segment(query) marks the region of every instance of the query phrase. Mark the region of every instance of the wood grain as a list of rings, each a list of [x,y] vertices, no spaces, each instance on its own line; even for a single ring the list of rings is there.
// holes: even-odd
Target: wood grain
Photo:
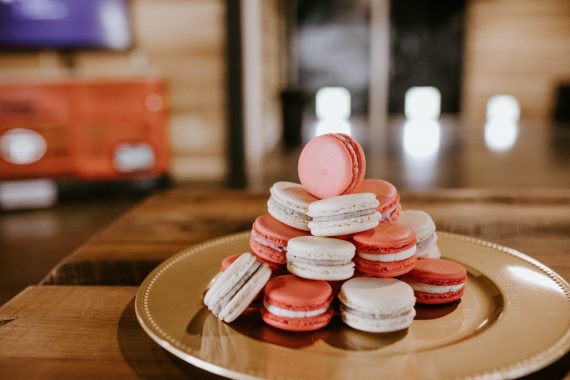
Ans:
[[[46,276],[44,284],[77,284],[138,285],[157,264],[188,246],[213,238],[250,229],[253,221],[257,216],[266,212],[267,193],[253,193],[225,190],[197,190],[173,189],[150,198],[120,218],[69,256]],[[564,190],[517,191],[483,190],[440,190],[435,192],[418,194],[402,194],[401,202],[404,208],[425,210],[432,215],[439,229],[481,238],[511,247],[536,258],[559,273],[566,279],[570,279],[570,260],[566,259],[570,244],[570,191]]]
[[[512,94],[520,101],[523,118],[537,118],[545,120],[551,117],[555,100],[556,86],[570,80],[570,45],[567,40],[570,33],[570,3],[565,0],[545,0],[541,1],[527,0],[474,0],[467,3],[466,27],[462,109],[467,117],[480,120],[484,118],[486,103],[491,96],[498,94]]]
[[[148,378],[217,378],[170,355],[147,336],[137,322],[133,302],[137,289],[132,287],[94,287],[56,286],[42,287],[34,286],[26,289],[11,301],[0,308],[0,379],[27,378],[119,378],[123,379]]]

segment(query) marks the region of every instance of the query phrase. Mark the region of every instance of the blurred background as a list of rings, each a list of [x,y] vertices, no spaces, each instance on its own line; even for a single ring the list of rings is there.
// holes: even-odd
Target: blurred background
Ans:
[[[59,0],[0,0],[0,304],[29,284],[38,282],[58,261],[108,223],[149,194],[170,187],[200,188],[225,187],[264,191],[276,180],[298,181],[296,171],[297,157],[304,143],[316,135],[332,132],[349,133],[361,142],[368,156],[368,177],[388,179],[402,191],[433,191],[439,188],[570,188],[570,2],[566,0]]]

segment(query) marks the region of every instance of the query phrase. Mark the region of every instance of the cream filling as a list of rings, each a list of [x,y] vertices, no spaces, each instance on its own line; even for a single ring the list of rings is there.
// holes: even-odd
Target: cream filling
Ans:
[[[328,310],[328,307],[307,311],[294,311],[280,308],[276,306],[270,304],[264,299],[264,307],[272,314],[280,317],[297,318],[304,318],[311,317],[323,314]]]
[[[371,209],[367,209],[346,213],[334,215],[325,216],[313,217],[312,222],[328,222],[342,220],[355,218],[374,214],[376,210],[373,208]]]
[[[381,254],[369,254],[365,253],[357,252],[357,255],[362,258],[370,261],[379,262],[388,262],[403,261],[415,255],[416,249],[415,245],[410,248],[406,250],[397,253]]]
[[[452,285],[447,286],[431,285],[419,283],[411,283],[407,282],[415,291],[440,294],[443,293],[454,292],[458,291],[464,287],[464,284]]]
[[[269,199],[268,203],[271,207],[276,209],[289,216],[294,217],[301,219],[301,222],[308,222],[312,219],[307,215],[301,212],[295,210],[280,202],[276,197],[272,195]]]
[[[381,216],[380,221],[382,221],[390,219],[391,214],[393,213],[398,206],[397,202],[395,205],[395,206],[386,211],[382,213],[380,213]]]
[[[252,235],[254,240],[263,246],[268,247],[276,251],[281,253],[286,252],[286,248],[270,242],[262,238],[257,235],[252,230]]]

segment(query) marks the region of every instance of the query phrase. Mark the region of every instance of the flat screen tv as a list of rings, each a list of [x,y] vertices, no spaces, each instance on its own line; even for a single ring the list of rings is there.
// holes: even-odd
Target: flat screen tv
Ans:
[[[129,7],[129,0],[0,0],[0,49],[9,50],[39,50],[43,49],[62,50],[78,50],[82,49],[123,50],[130,48],[132,44],[132,34]]]

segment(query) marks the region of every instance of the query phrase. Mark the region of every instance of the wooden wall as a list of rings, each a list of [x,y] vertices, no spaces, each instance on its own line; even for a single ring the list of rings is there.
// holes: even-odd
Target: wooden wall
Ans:
[[[551,117],[556,87],[560,82],[570,82],[570,0],[472,0],[468,2],[466,32],[465,63],[463,87],[463,110],[466,116],[473,119],[484,119],[486,103],[490,96],[503,93],[513,95],[519,100],[523,118],[545,119]]]
[[[221,0],[132,0],[136,47],[135,51],[126,53],[94,52],[80,53],[77,58],[79,76],[98,77],[117,77],[136,74],[158,74],[167,80],[169,91],[169,104],[171,112],[169,129],[172,155],[170,170],[172,177],[177,180],[223,180],[226,171],[225,140],[226,117],[225,56],[225,2]],[[12,81],[16,73],[29,78],[34,76],[51,78],[64,77],[65,72],[58,56],[47,54],[27,53],[23,54],[0,54],[0,78],[10,77]]]

